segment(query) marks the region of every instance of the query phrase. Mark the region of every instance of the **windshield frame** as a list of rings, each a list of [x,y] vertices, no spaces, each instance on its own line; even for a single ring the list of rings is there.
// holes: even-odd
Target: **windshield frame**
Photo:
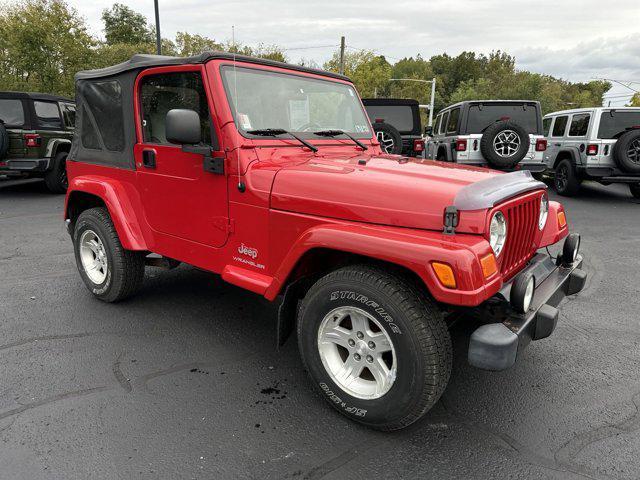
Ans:
[[[273,142],[275,140],[290,140],[287,135],[268,137],[248,133],[239,128],[235,110],[232,100],[231,91],[232,86],[228,84],[227,78],[224,73],[224,69],[231,69],[235,68],[245,70],[254,70],[258,72],[286,76],[299,77],[305,79],[343,85],[353,90],[357,102],[365,120],[367,121],[369,132],[347,132],[355,138],[359,140],[372,140],[374,134],[367,113],[360,96],[352,82],[342,80],[334,78],[324,77],[319,74],[308,74],[289,70],[285,68],[263,67],[259,65],[254,65],[243,62],[235,65],[227,61],[219,64],[218,71],[223,88],[224,98],[231,114],[231,119],[237,132],[244,138],[254,140],[264,140]],[[337,137],[329,138],[325,136],[315,135],[313,131],[303,131],[290,130],[296,135],[306,140],[312,139],[326,142],[342,144],[350,140]],[[319,130],[326,130],[324,127]]]

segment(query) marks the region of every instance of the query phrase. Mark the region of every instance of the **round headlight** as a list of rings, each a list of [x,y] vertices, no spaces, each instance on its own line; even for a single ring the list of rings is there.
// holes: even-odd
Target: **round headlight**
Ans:
[[[496,256],[499,256],[506,242],[507,228],[506,220],[502,212],[498,211],[493,216],[490,223],[490,245]]]
[[[543,230],[546,224],[548,216],[549,205],[546,193],[541,198],[540,207],[539,222],[538,227],[539,225],[539,230]]]

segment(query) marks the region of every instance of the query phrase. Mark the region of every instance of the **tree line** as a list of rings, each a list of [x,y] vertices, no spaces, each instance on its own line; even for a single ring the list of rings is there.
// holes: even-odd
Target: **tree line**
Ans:
[[[91,34],[83,17],[63,0],[22,0],[0,6],[0,90],[36,91],[73,96],[73,76],[77,71],[109,66],[126,60],[136,53],[155,53],[155,29],[144,16],[125,5],[116,3],[103,11],[102,18],[104,38],[98,38]],[[612,87],[606,81],[571,82],[550,76],[516,69],[514,56],[497,50],[488,55],[466,52],[453,56],[442,54],[426,59],[419,55],[392,62],[371,50],[347,51],[345,58],[345,74],[352,78],[362,97],[395,97],[416,99],[421,103],[429,103],[430,88],[427,84],[415,82],[397,82],[390,79],[401,78],[429,80],[436,77],[436,111],[454,102],[471,99],[532,99],[541,101],[543,112],[571,108],[601,105],[604,93]],[[211,50],[227,51],[287,62],[286,50],[276,45],[248,46],[180,31],[173,39],[162,38],[162,52],[167,55],[188,56]],[[331,59],[321,66],[304,60],[299,63],[338,72],[340,52],[336,51]]]

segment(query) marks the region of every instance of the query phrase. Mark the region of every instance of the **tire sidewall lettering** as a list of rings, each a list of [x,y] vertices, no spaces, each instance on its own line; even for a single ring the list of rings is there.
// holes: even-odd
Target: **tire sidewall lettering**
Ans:
[[[330,302],[343,301],[352,301],[357,302],[369,308],[372,312],[376,314],[389,329],[390,333],[401,335],[402,331],[394,320],[392,315],[382,306],[379,303],[365,295],[351,290],[337,290],[331,292],[329,298]]]

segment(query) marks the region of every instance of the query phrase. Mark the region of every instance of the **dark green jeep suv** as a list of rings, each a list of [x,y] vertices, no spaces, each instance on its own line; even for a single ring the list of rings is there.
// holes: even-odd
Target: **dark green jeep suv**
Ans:
[[[67,187],[66,158],[70,148],[75,122],[75,105],[73,101],[62,97],[38,93],[0,92],[0,176],[21,177],[43,177],[47,187],[53,193],[64,193]]]

